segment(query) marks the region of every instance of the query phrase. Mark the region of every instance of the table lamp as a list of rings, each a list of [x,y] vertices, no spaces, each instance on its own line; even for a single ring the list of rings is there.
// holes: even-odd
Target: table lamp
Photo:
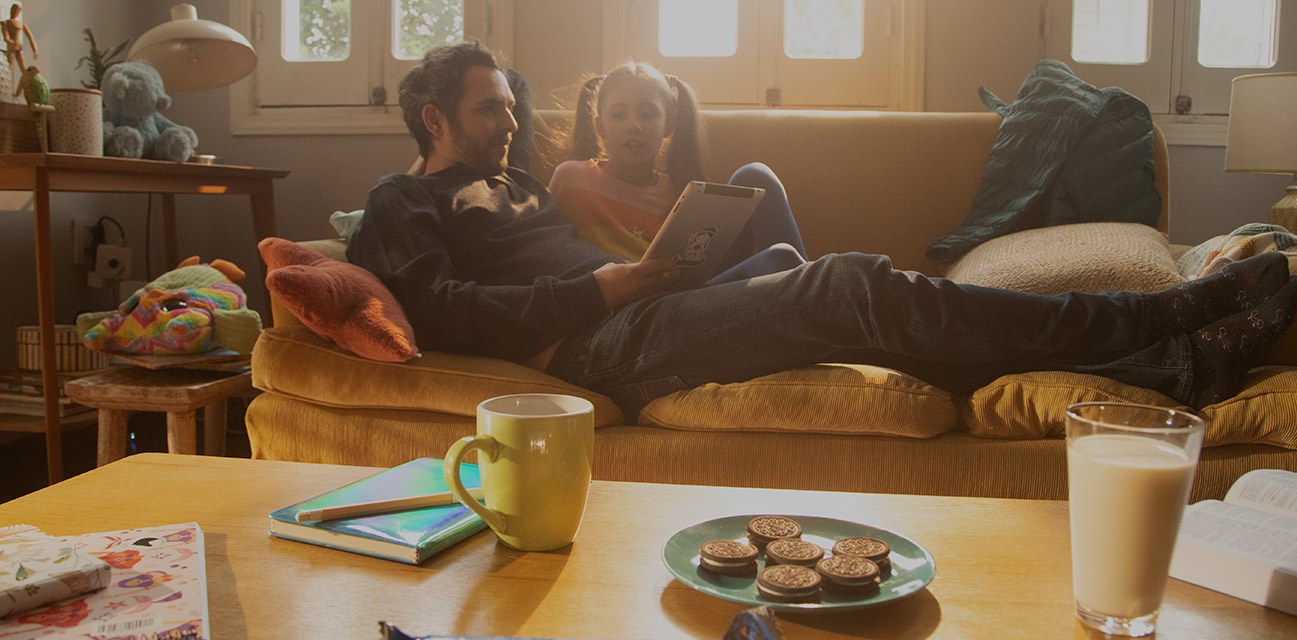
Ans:
[[[137,39],[127,55],[128,61],[145,60],[152,64],[161,76],[167,91],[195,91],[224,87],[246,77],[256,66],[257,56],[249,41],[242,34],[227,26],[213,21],[198,19],[196,8],[190,4],[175,4],[171,10],[171,20],[146,32]]]
[[[1271,208],[1271,223],[1281,225],[1290,230],[1297,230],[1297,72],[1242,75],[1233,79],[1226,152],[1225,171],[1289,175],[1295,178],[1286,188],[1286,195]]]

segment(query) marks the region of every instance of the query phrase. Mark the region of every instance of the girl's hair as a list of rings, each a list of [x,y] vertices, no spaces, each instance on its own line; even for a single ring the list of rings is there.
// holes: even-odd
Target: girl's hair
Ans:
[[[595,116],[604,104],[603,96],[615,86],[636,78],[650,81],[659,89],[666,107],[666,118],[674,118],[674,130],[670,138],[666,158],[668,177],[679,191],[690,181],[702,179],[702,155],[704,136],[696,94],[688,84],[674,76],[665,75],[650,64],[639,62],[626,62],[604,75],[591,78],[582,85],[577,104],[572,140],[572,150],[575,160],[586,160],[600,157],[600,145],[595,126]]]

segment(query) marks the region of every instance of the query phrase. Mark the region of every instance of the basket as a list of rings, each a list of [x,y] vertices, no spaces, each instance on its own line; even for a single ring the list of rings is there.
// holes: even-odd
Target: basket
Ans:
[[[86,348],[79,339],[74,325],[55,325],[55,357],[58,371],[87,371],[108,367],[109,359],[105,354]],[[17,327],[18,367],[24,370],[41,370],[40,327],[35,325]]]

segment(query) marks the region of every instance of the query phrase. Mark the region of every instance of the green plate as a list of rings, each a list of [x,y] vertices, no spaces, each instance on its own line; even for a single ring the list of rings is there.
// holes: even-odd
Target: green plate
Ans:
[[[757,514],[725,517],[696,524],[679,531],[668,540],[663,550],[663,559],[669,571],[684,584],[703,593],[734,602],[755,606],[764,605],[780,611],[809,612],[846,610],[867,607],[899,599],[923,589],[935,576],[935,563],[927,550],[904,536],[885,530],[853,522],[830,518],[810,516],[787,516],[797,521],[803,528],[802,539],[822,547],[828,552],[838,539],[850,537],[873,537],[887,542],[891,548],[892,572],[884,577],[877,592],[863,596],[853,597],[824,592],[819,603],[774,603],[758,597],[755,577],[738,577],[719,575],[699,568],[699,548],[709,540],[728,539],[746,542],[746,525]],[[758,560],[758,571],[766,565],[763,553]]]

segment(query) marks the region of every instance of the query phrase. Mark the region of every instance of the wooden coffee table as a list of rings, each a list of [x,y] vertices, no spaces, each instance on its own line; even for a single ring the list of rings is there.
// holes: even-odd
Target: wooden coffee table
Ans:
[[[661,561],[662,546],[673,533],[689,525],[725,515],[767,513],[818,515],[858,521],[899,532],[924,545],[935,558],[938,573],[927,589],[893,603],[854,612],[783,617],[780,624],[789,638],[856,637],[898,638],[947,637],[1087,638],[1072,614],[1067,506],[1066,502],[883,495],[595,482],[578,540],[565,551],[527,554],[502,546],[486,531],[416,567],[267,537],[268,512],[373,473],[376,469],[162,454],[142,454],[121,460],[0,506],[0,524],[30,523],[52,534],[71,534],[198,521],[206,534],[210,620],[216,638],[377,638],[377,621],[386,620],[414,633],[579,637],[719,637],[743,606],[698,593],[672,578]],[[1173,580],[1169,583],[1158,636],[1168,638],[1297,638],[1297,618]]]

